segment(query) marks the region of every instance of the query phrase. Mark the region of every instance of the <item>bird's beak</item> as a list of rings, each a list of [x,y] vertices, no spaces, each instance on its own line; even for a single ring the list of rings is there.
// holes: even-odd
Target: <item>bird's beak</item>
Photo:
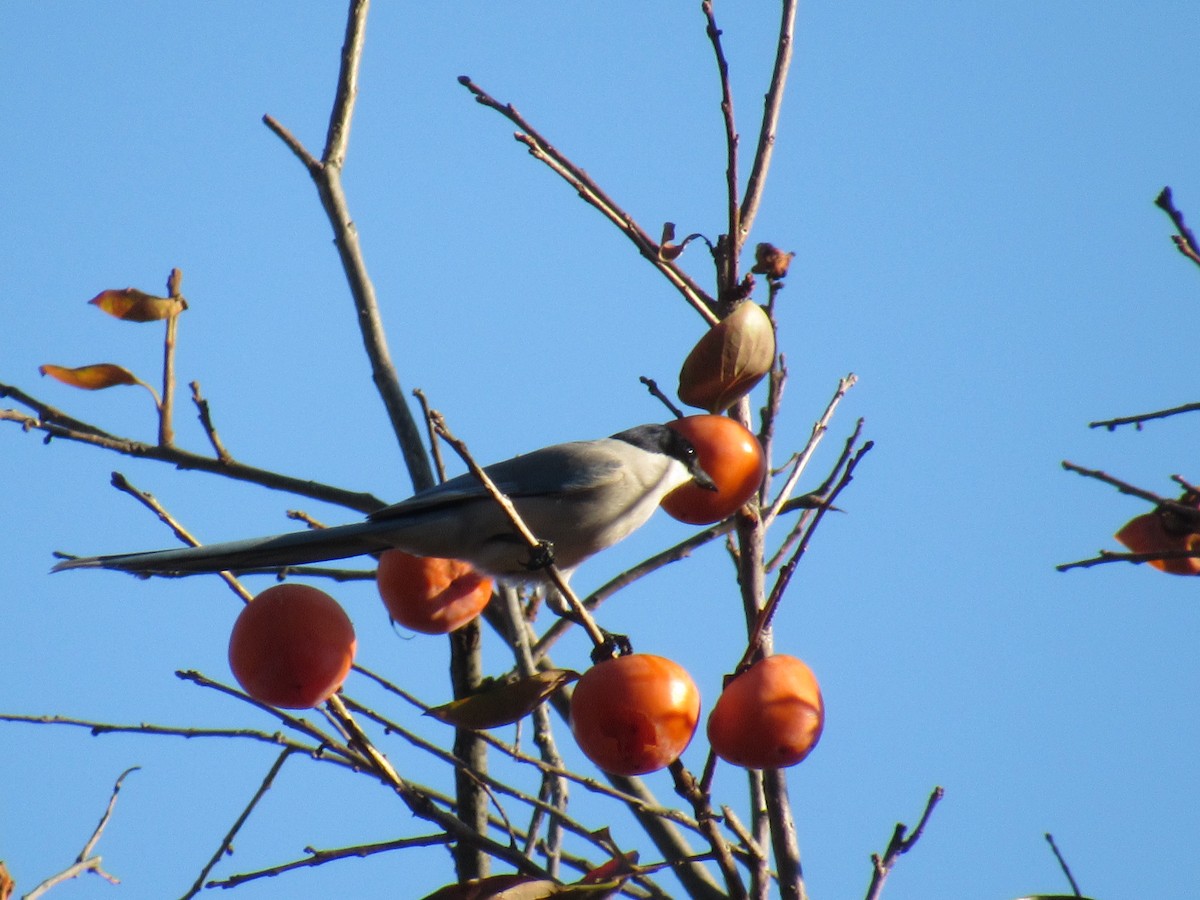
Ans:
[[[692,471],[693,479],[696,484],[703,489],[715,492],[718,491],[718,487],[710,476],[697,464]]]

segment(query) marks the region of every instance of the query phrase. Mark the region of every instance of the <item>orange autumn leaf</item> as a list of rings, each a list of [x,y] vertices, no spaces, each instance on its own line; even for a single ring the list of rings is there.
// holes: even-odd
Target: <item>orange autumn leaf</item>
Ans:
[[[1125,524],[1113,537],[1134,553],[1184,552],[1200,550],[1200,535],[1186,530],[1187,526],[1162,511],[1156,510],[1135,517]],[[1200,557],[1179,557],[1147,561],[1155,569],[1171,574],[1190,576],[1200,574]]]
[[[113,317],[132,322],[148,322],[162,320],[178,314],[188,307],[182,298],[159,297],[147,294],[134,288],[105,290],[87,302]]]
[[[107,363],[100,363],[74,368],[68,368],[50,364],[40,366],[39,371],[43,376],[47,375],[65,384],[86,390],[100,390],[119,385],[143,385],[145,384],[128,370],[118,365]]]

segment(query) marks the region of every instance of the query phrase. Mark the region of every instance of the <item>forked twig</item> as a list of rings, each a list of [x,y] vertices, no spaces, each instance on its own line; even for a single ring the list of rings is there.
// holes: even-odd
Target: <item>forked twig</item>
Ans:
[[[642,255],[663,274],[682,295],[689,304],[712,325],[719,321],[713,310],[715,306],[714,299],[673,262],[662,258],[658,243],[621,207],[616,203],[580,168],[559,151],[510,104],[502,104],[474,82],[469,76],[460,76],[458,80],[475,98],[480,104],[496,111],[517,125],[522,132],[514,135],[515,139],[524,144],[535,158],[544,163],[572,186],[583,199],[599,211],[622,231],[634,244]]]
[[[872,854],[873,873],[865,900],[877,900],[889,874],[901,855],[910,851],[920,838],[933,811],[944,795],[944,789],[938,785],[931,794],[915,829],[909,835],[906,826],[902,823],[897,823],[890,841],[882,857],[878,854]]]
[[[35,900],[54,887],[87,872],[93,872],[113,884],[119,883],[118,879],[102,869],[102,857],[92,854],[110,820],[114,811],[118,795],[124,780],[131,772],[136,771],[141,767],[135,766],[127,769],[119,775],[112,790],[110,798],[102,817],[73,864],[39,884],[25,896],[25,900]]]
[[[350,213],[341,178],[357,90],[358,71],[362,53],[369,0],[351,0],[334,103],[332,107],[323,157],[318,161],[289,130],[268,114],[262,121],[296,155],[312,178],[334,233],[335,242],[353,299],[365,351],[371,364],[373,378],[390,420],[415,489],[419,491],[434,486],[433,475],[421,443],[419,430],[408,406],[390,352],[373,284],[369,278],[356,226]]]
[[[1172,240],[1180,253],[1196,264],[1200,266],[1200,252],[1195,235],[1185,223],[1183,215],[1174,205],[1170,186],[1165,186],[1155,200],[1155,205],[1168,214],[1176,228],[1177,234],[1172,236]]]

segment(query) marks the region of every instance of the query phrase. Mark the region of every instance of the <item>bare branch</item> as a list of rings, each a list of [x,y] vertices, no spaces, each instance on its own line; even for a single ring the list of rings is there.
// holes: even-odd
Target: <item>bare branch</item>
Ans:
[[[197,409],[200,422],[219,461],[226,464],[232,462],[232,458],[219,436],[213,423],[210,406],[207,400],[202,396],[199,381],[193,380],[189,385],[191,389],[193,402]]]
[[[1189,412],[1200,410],[1200,403],[1189,403],[1177,407],[1148,413],[1097,421],[1088,423],[1088,428],[1104,428],[1113,432],[1117,427],[1130,424],[1134,425],[1140,430],[1143,423],[1157,419],[1165,418]]]
[[[448,843],[452,838],[444,833],[428,835],[327,850],[305,849],[310,855],[302,859],[257,871],[235,875],[223,880],[211,881],[205,886],[216,888],[231,888],[256,879],[271,877],[300,868],[313,867],[337,860],[351,858],[364,858],[376,854],[410,847],[431,846]]]
[[[943,787],[938,786],[932,792],[916,827],[910,835],[906,836],[907,828],[902,822],[896,825],[891,839],[883,856],[872,854],[873,872],[866,900],[877,900],[888,876],[900,856],[912,849],[921,836],[933,810],[944,795]]]
[[[1082,897],[1081,891],[1065,859],[1059,850],[1051,833],[1046,833],[1045,838],[1053,852],[1076,897]]]
[[[720,38],[722,33],[716,23],[711,0],[703,0],[702,11],[706,18],[706,33],[713,47],[718,69],[721,92],[721,108],[725,131],[727,160],[726,173],[727,213],[728,217],[727,232],[731,237],[739,234],[741,230],[740,221],[738,174],[738,149],[739,137],[736,129],[733,107],[733,99],[729,77],[729,69]],[[736,282],[736,253],[730,255],[727,261],[729,269],[721,280],[723,284]]]
[[[714,312],[715,301],[673,262],[662,258],[659,246],[641,226],[636,223],[630,214],[613,201],[587,174],[553,146],[510,104],[502,104],[472,81],[469,76],[459,76],[459,82],[471,92],[479,103],[498,112],[515,124],[523,132],[514,135],[515,139],[524,144],[535,158],[547,165],[574,188],[583,199],[599,211],[625,233],[644,257],[662,273],[683,296],[691,306],[712,325],[719,321]]]
[[[328,127],[326,145],[322,157],[323,165],[341,169],[344,162],[358,86],[358,71],[364,42],[369,0],[352,0],[348,16],[337,84],[337,90]]]
[[[202,868],[191,888],[181,896],[181,900],[189,900],[203,890],[205,880],[216,865],[225,855],[231,851],[234,839],[257,805],[272,785],[276,776],[293,751],[289,748],[284,748],[271,766],[258,788],[227,833],[211,858]]]
[[[1200,266],[1200,248],[1193,233],[1185,224],[1183,214],[1174,205],[1170,186],[1165,186],[1155,200],[1155,205],[1168,214],[1177,230],[1177,234],[1171,237],[1180,253]]]
[[[730,236],[736,243],[736,252],[740,251],[754,223],[762,197],[773,151],[782,104],[783,94],[792,58],[797,0],[784,0],[774,66],[770,85],[764,100],[764,113],[759,132],[756,152],[741,208],[739,234]]]
[[[373,379],[389,417],[415,490],[419,491],[434,486],[433,475],[421,444],[419,429],[408,406],[391,356],[373,285],[368,274],[357,231],[342,187],[341,176],[357,90],[358,70],[362,52],[368,0],[351,0],[338,80],[327,135],[326,148],[321,161],[316,160],[288,130],[272,117],[264,116],[263,121],[298,157],[312,178],[334,233],[335,242],[354,302],[364,348],[371,364]]]
[[[370,493],[349,491],[319,482],[297,478],[239,463],[193,453],[173,446],[164,447],[110,434],[90,424],[77,420],[8,384],[0,383],[0,398],[8,396],[35,412],[31,415],[15,410],[0,409],[0,421],[11,421],[26,429],[44,432],[47,441],[56,438],[87,444],[136,458],[151,459],[171,464],[179,469],[207,472],[314,499],[366,513],[374,512],[387,504]]]
[[[73,864],[61,872],[54,875],[39,884],[25,896],[25,900],[35,900],[57,885],[90,871],[95,873],[111,883],[115,884],[119,883],[118,879],[103,870],[101,857],[92,853],[110,820],[115,808],[117,797],[126,776],[140,768],[135,766],[125,770],[119,775],[112,790],[110,798],[102,817]]]
[[[532,553],[537,554],[544,551],[545,544],[527,528],[512,502],[501,492],[486,472],[471,456],[464,442],[451,433],[445,423],[444,418],[439,412],[430,410],[430,419],[437,434],[455,450],[488,493],[504,510],[518,535],[526,542]],[[596,647],[606,646],[606,638],[578,597],[570,587],[560,570],[551,562],[542,571],[564,599]]]

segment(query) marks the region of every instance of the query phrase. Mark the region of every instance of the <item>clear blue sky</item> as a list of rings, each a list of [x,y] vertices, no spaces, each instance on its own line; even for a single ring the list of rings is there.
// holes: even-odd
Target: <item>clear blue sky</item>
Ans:
[[[1093,555],[1144,504],[1059,469],[1064,457],[1168,494],[1170,472],[1191,478],[1197,421],[1188,417],[1112,434],[1086,429],[1089,420],[1200,400],[1191,334],[1200,315],[1200,272],[1171,248],[1169,222],[1151,203],[1164,183],[1200,225],[1200,132],[1194,78],[1200,23],[1193,3],[805,3],[767,198],[753,236],[797,252],[779,315],[791,373],[779,444],[799,448],[841,375],[860,375],[807,479],[815,484],[858,416],[877,445],[805,560],[778,621],[778,648],[808,659],[824,686],[829,722],[820,748],[790,775],[811,896],[860,897],[895,821],[914,822],[934,784],[947,790],[924,838],[892,875],[886,898],[1010,898],[1068,888],[1041,835],[1054,832],[1086,895],[1105,900],[1194,897],[1187,865],[1200,835],[1196,750],[1200,584],[1123,564],[1059,575],[1053,565]],[[0,3],[0,117],[8,135],[0,194],[0,377],[117,433],[152,439],[152,411],[136,388],[89,395],[38,378],[37,365],[117,361],[150,378],[159,362],[158,329],[107,320],[84,302],[104,287],[157,290],[175,265],[192,306],[180,325],[179,376],[200,381],[231,451],[243,461],[400,500],[411,491],[364,363],[328,226],[304,171],[259,120],[270,112],[316,152],[322,143],[344,25],[341,4],[46,4]],[[654,233],[664,220],[713,236],[723,228],[723,142],[714,67],[698,4],[381,4],[373,11],[345,181],[405,388],[422,387],[483,461],[663,417],[636,377],[670,382],[702,324],[629,244],[511,139],[512,125],[474,103],[454,79],[464,73],[522,111]],[[214,579],[145,583],[104,572],[48,576],[52,550],[87,553],[171,545],[166,529],[107,483],[113,468],[153,493],[205,541],[285,530],[288,507],[338,522],[350,514],[255,488],[27,435],[0,427],[4,649],[0,656],[0,711],[209,726],[273,727],[259,714],[173,677],[183,667],[226,680],[225,639],[239,603]],[[78,854],[122,769],[137,764],[99,849],[122,890],[94,881],[57,889],[61,896],[177,897],[192,881],[269,767],[274,753],[258,745],[90,735],[46,727],[0,725],[0,853],[25,891]],[[292,761],[216,876],[261,868],[325,848],[426,832],[379,787],[307,761]],[[708,702],[736,657],[737,601],[724,551],[713,546],[624,593],[601,622],[692,669]],[[239,888],[241,898],[418,896],[448,878],[442,852],[345,862]],[[359,627],[361,659],[432,701],[446,700],[444,642],[394,634],[369,586],[336,589]],[[752,138],[773,50],[771,4],[720,3],[744,142]],[[585,590],[689,532],[663,516],[577,575]],[[580,815],[634,843],[624,816],[574,790]],[[445,784],[446,772],[393,744],[402,771]],[[202,452],[205,438],[184,406],[178,441]],[[555,651],[560,663],[583,667],[586,647],[576,636]],[[722,770],[718,799],[740,805],[739,780]],[[701,253],[684,257],[697,279],[712,283]]]

